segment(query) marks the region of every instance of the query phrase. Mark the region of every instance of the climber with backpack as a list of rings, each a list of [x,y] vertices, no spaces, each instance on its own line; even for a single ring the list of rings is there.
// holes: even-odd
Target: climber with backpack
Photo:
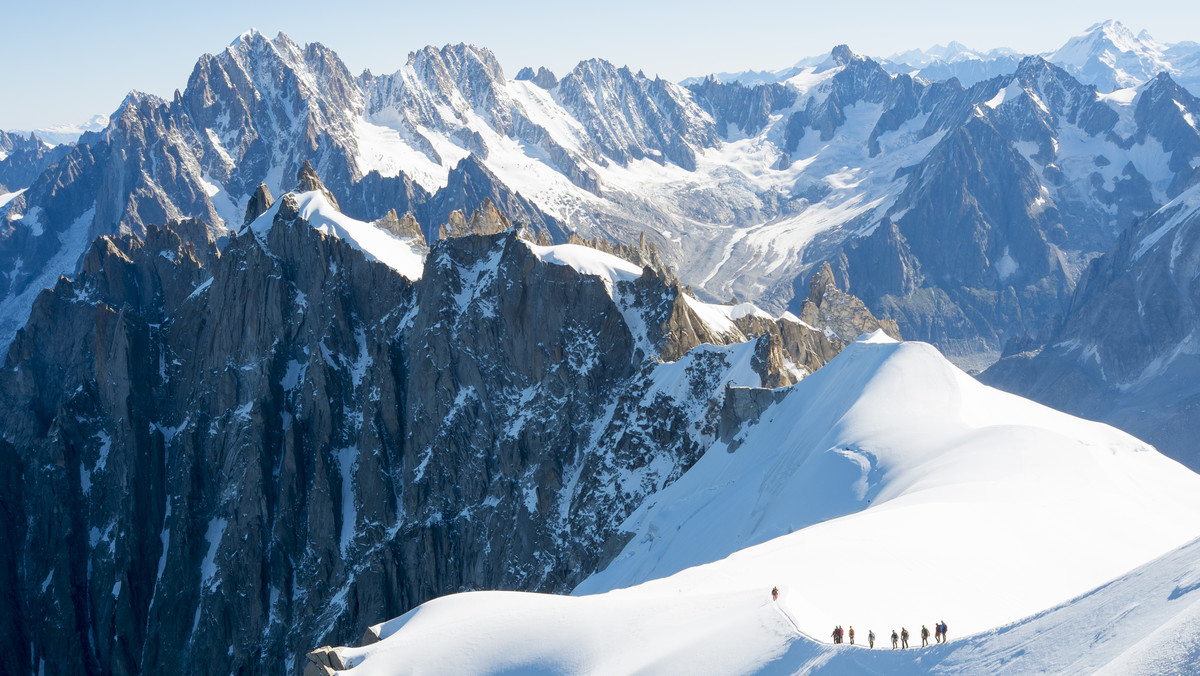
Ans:
[[[948,632],[947,626],[944,620],[940,624],[941,629],[942,643],[948,641],[947,630]]]
[[[849,643],[850,645],[854,645],[855,632],[852,626],[850,626],[848,631]]]
[[[873,649],[875,640],[875,635],[873,630],[869,630],[868,639],[870,648]]]
[[[777,601],[779,593],[778,587],[777,586],[772,589],[771,593],[773,601]]]
[[[930,635],[928,628],[924,625],[922,625],[921,633],[922,643],[922,647],[928,647],[928,639]]]
[[[898,645],[898,635],[894,629],[893,630],[891,636],[892,643],[893,649],[897,649]]]
[[[909,631],[904,627],[902,627],[901,634],[901,641],[903,650],[908,648]]]

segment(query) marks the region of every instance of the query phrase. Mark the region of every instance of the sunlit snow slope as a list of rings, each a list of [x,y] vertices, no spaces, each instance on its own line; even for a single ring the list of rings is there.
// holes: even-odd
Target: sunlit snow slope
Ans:
[[[448,669],[457,673],[630,673],[746,673],[769,667],[791,673],[843,657],[808,640],[826,640],[834,624],[874,630],[882,638],[904,625],[914,633],[945,618],[955,639],[1011,623],[1057,606],[1200,536],[1200,476],[1113,428],[1081,420],[978,384],[925,343],[894,343],[878,334],[855,344],[803,382],[742,433],[731,452],[718,444],[679,480],[635,512],[626,525],[635,535],[611,566],[582,584],[573,598],[511,593],[464,594],[433,601],[381,627],[381,643],[343,652],[358,674],[410,673]],[[856,658],[845,668],[928,671],[910,656]],[[772,584],[782,591],[778,605],[768,602]],[[1109,621],[1096,616],[1093,634]]]
[[[398,237],[371,223],[362,222],[344,215],[328,202],[319,190],[300,193],[294,193],[298,209],[298,217],[306,221],[315,229],[325,234],[337,237],[356,249],[364,252],[368,259],[383,263],[410,280],[421,278],[424,261],[424,254],[413,239]],[[282,198],[246,227],[261,239],[265,238],[283,203]]]

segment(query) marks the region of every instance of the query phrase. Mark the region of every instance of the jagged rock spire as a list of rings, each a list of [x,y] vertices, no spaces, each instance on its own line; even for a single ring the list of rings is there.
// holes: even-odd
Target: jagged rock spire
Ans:
[[[558,83],[558,79],[553,72],[541,65],[535,73],[531,67],[524,67],[518,73],[515,80],[528,80],[541,87],[548,90],[554,88]]]
[[[244,222],[244,224],[249,224],[268,210],[274,204],[274,199],[268,187],[265,183],[260,183],[247,205]]]
[[[504,232],[512,227],[512,223],[494,204],[489,197],[485,197],[477,208],[468,219],[461,210],[455,210],[450,213],[447,223],[439,228],[438,238],[442,239],[472,235],[490,235]]]
[[[326,199],[332,206],[340,211],[340,207],[337,201],[331,192],[324,186],[317,173],[308,160],[305,160],[297,173],[297,192],[321,191]]]
[[[426,245],[426,241],[418,222],[411,212],[406,212],[403,217],[398,216],[395,209],[391,209],[380,219],[375,222],[377,226],[399,237],[415,239],[420,245]]]
[[[896,320],[876,318],[860,299],[839,288],[830,264],[825,261],[814,275],[809,285],[809,297],[804,301],[800,315],[801,320],[813,326],[828,327],[843,342],[851,342],[863,333],[879,329],[898,340],[902,339]]]
[[[508,230],[511,226],[511,221],[495,207],[490,198],[485,197],[479,207],[472,215],[468,223],[468,233],[484,235],[496,234]]]

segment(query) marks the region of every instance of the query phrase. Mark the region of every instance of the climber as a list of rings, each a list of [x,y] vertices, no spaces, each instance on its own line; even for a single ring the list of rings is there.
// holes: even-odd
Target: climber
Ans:
[[[850,626],[848,631],[849,643],[850,645],[854,645],[855,632],[852,626]]]
[[[776,586],[777,587],[773,587],[772,592],[771,591],[773,601],[777,601],[779,593],[778,587]]]
[[[875,639],[875,635],[873,630],[869,630],[868,636],[869,646],[873,650]]]
[[[903,650],[909,647],[908,645],[909,633],[906,628],[902,627],[901,634],[901,641]]]
[[[928,628],[924,625],[922,625],[921,633],[922,641],[922,647],[928,647],[928,639],[930,635]]]
[[[897,649],[898,645],[898,635],[894,629],[893,630],[891,636],[892,643],[893,649]]]

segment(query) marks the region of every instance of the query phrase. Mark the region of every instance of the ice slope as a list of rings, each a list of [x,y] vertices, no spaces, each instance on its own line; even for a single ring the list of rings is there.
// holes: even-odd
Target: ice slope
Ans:
[[[1127,435],[985,387],[954,367],[927,344],[893,342],[877,335],[853,344],[831,363],[796,386],[743,433],[732,453],[718,443],[687,473],[634,514],[626,525],[636,534],[610,568],[584,582],[572,597],[493,592],[463,594],[432,601],[380,627],[380,643],[341,652],[356,674],[453,673],[791,673],[923,673],[940,669],[989,673],[1011,660],[1069,668],[1071,649],[1089,672],[1099,663],[1085,661],[1090,645],[1104,645],[1107,657],[1141,665],[1151,649],[1133,645],[1143,636],[1156,645],[1178,634],[1195,636],[1197,575],[1194,551],[1133,582],[1125,597],[1116,584],[1043,613],[1200,536],[1200,477]],[[915,634],[940,619],[948,620],[952,637],[992,632],[920,653],[866,652],[821,644],[834,624],[875,630],[880,638],[904,625]],[[1077,631],[1072,645],[1039,643],[1042,626]],[[1171,586],[1173,590],[1132,608],[1146,585]],[[1105,633],[1112,621],[1129,622],[1129,633]],[[768,601],[772,584],[783,591],[778,605]]]
[[[369,259],[382,262],[410,280],[420,279],[423,270],[424,255],[412,239],[397,237],[373,224],[356,220],[345,215],[332,206],[319,190],[294,194],[299,208],[299,216],[320,232],[339,238],[355,248],[364,252]],[[282,198],[246,227],[264,242],[282,202]]]

